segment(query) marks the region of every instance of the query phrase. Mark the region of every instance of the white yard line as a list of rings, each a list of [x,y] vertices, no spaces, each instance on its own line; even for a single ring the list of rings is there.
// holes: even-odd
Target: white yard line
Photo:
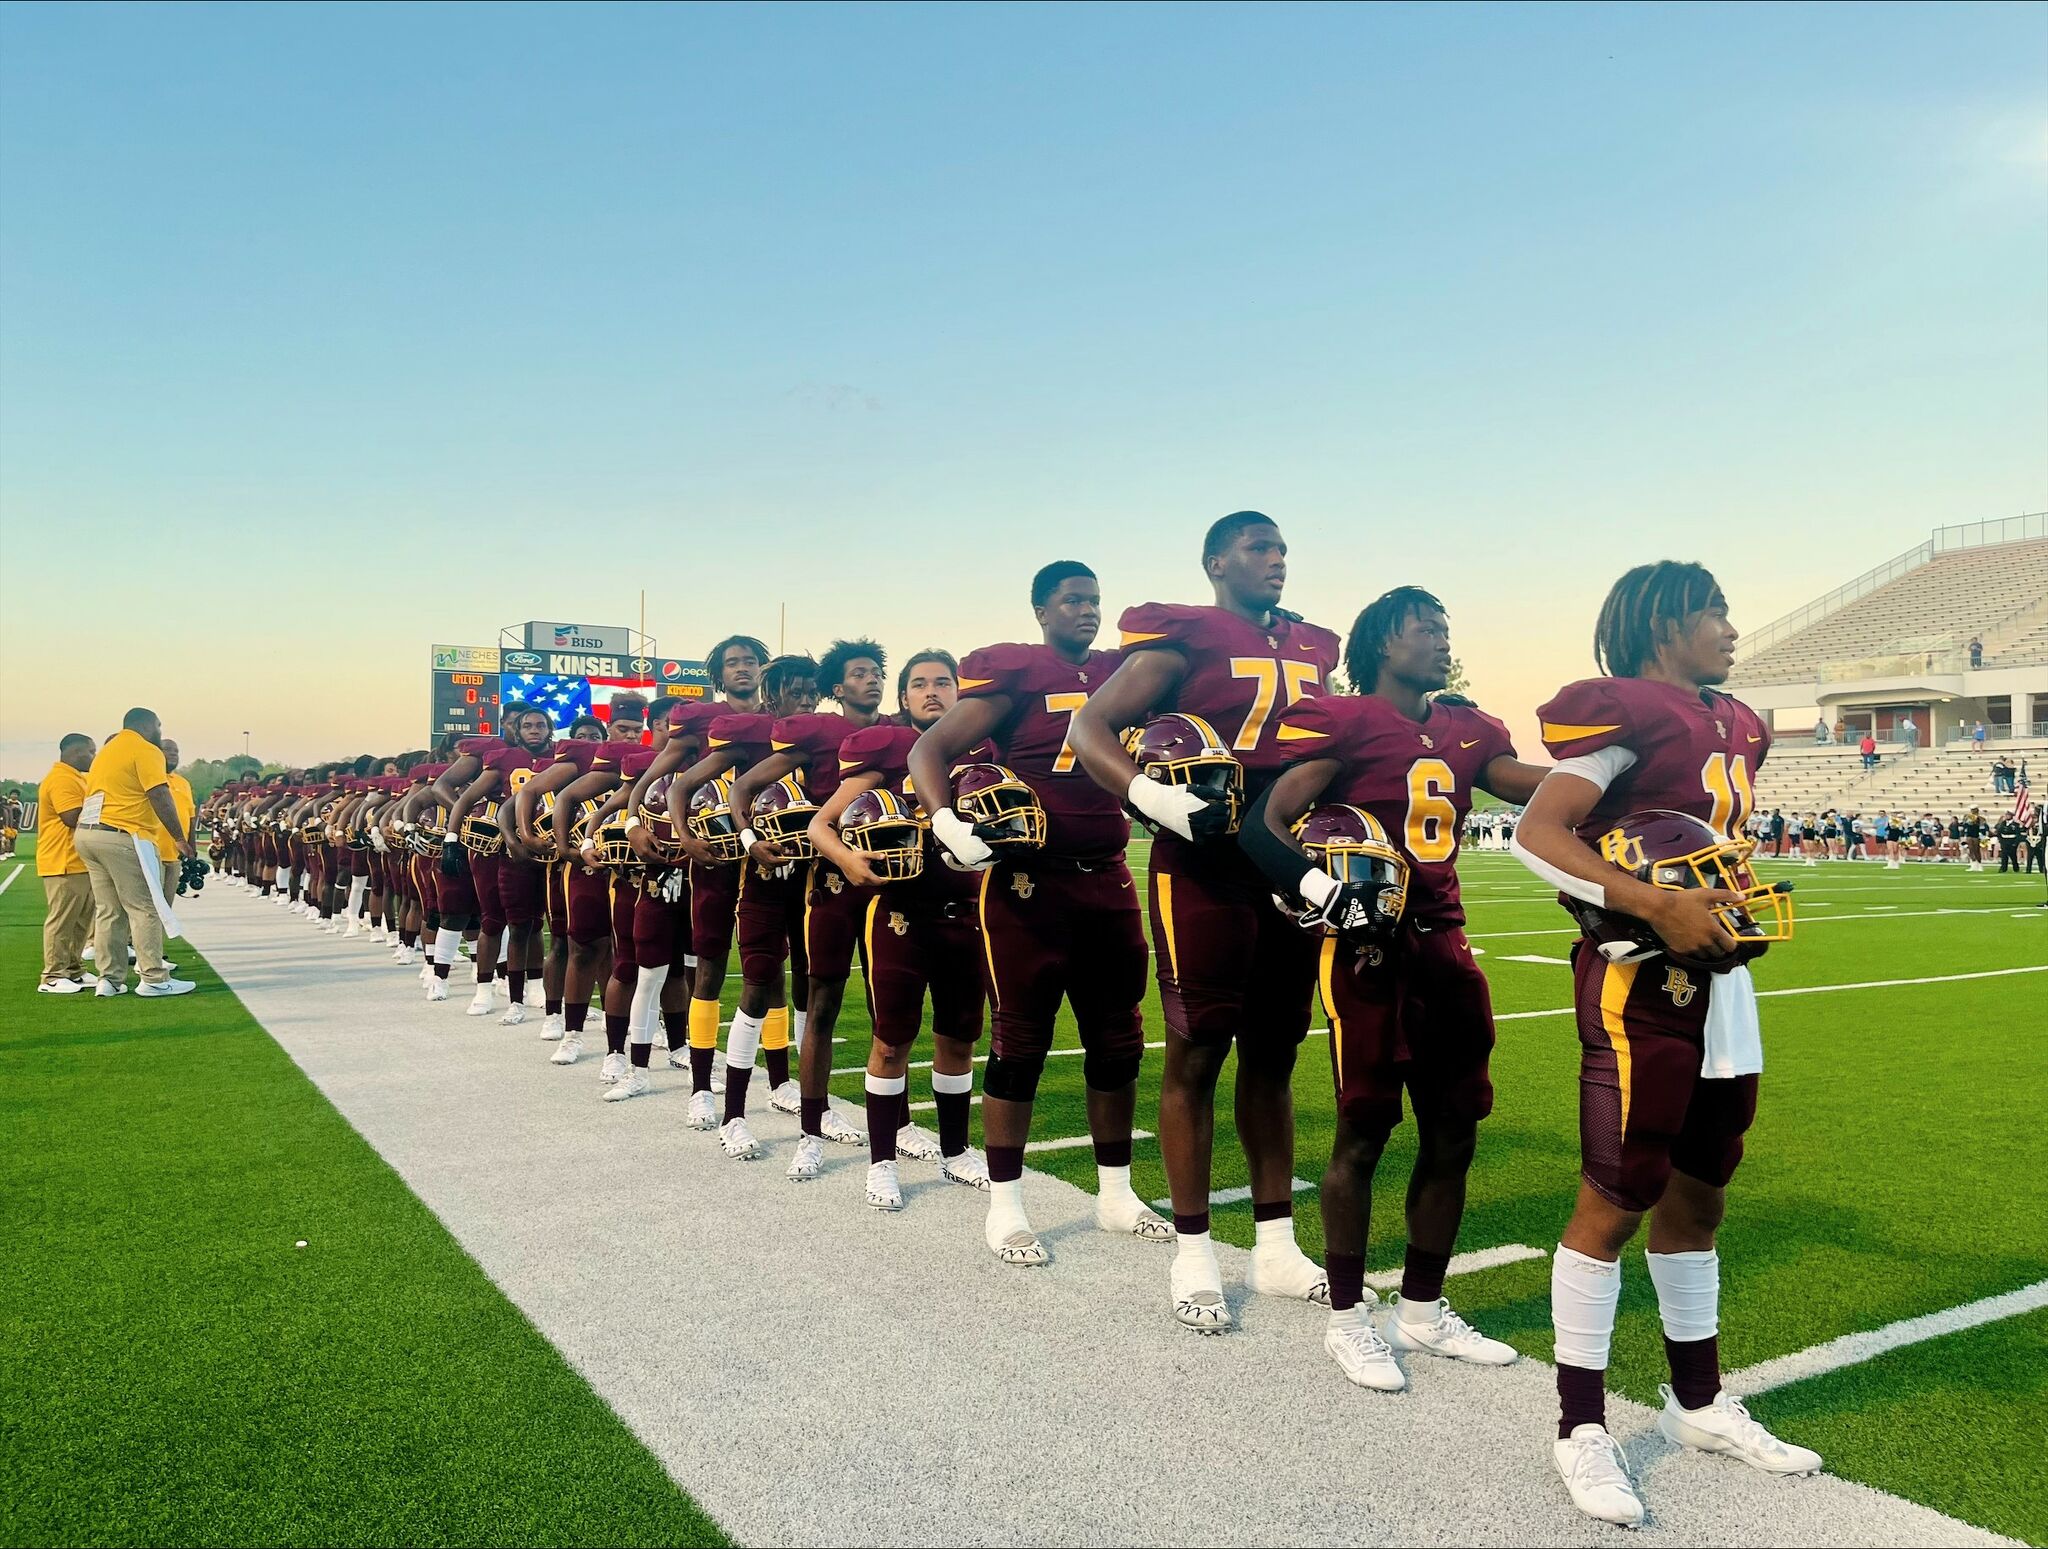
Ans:
[[[7,875],[4,881],[0,881],[0,894],[4,894],[25,869],[25,863],[16,865],[14,869]]]
[[[1502,956],[1500,961],[1561,966],[1571,966],[1571,959],[1532,954]]]
[[[1890,1351],[1938,1337],[2048,1307],[2048,1279],[2016,1290],[1923,1316],[1902,1320],[1875,1330],[1848,1335],[1726,1375],[1722,1385],[1738,1397],[1754,1395],[1865,1362]]]
[[[1514,1263],[1548,1258],[1547,1251],[1522,1244],[1508,1244],[1494,1248],[1453,1255],[1445,1269],[1446,1278],[1471,1274]],[[1377,1289],[1398,1289],[1402,1277],[1399,1269],[1366,1276],[1366,1284]]]
[[[1093,1145],[1092,1137],[1086,1134],[1055,1139],[1028,1142],[1024,1148],[1026,1154],[1035,1154],[1088,1147]],[[1132,1129],[1131,1140],[1138,1141],[1154,1138],[1153,1133],[1142,1129]]]
[[[1758,991],[1758,998],[1767,998],[1955,982],[2048,972],[2048,964],[1925,977],[1778,988]],[[1504,1013],[1496,1013],[1495,1021],[1534,1019],[1572,1015],[1575,1007]]]
[[[1805,921],[1809,925],[1877,920],[1887,921],[1920,917],[1984,915],[2009,912],[2010,902],[1993,906],[1978,908],[1939,907],[1920,911],[1871,912],[1867,905],[1864,913],[1831,915],[1821,919]],[[1494,939],[1512,937],[1570,935],[1580,934],[1576,927],[1553,927],[1469,933],[1468,939]]]

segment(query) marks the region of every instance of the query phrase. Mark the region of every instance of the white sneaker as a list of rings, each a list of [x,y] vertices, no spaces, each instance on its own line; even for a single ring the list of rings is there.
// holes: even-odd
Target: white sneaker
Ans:
[[[941,1158],[941,1174],[947,1180],[985,1191],[991,1187],[987,1165],[983,1154],[969,1146],[955,1155]]]
[[[86,987],[76,980],[65,978],[50,983],[38,983],[38,993],[66,995],[78,993]]]
[[[1286,1297],[1326,1306],[1330,1303],[1327,1275],[1291,1240],[1262,1247],[1254,1247],[1246,1278],[1247,1288],[1254,1293]]]
[[[1474,1329],[1441,1298],[1432,1304],[1435,1316],[1425,1322],[1411,1322],[1399,1314],[1403,1304],[1396,1298],[1395,1313],[1388,1326],[1388,1341],[1395,1349],[1427,1353],[1481,1365],[1502,1366],[1515,1363],[1519,1353],[1510,1345],[1483,1335]]]
[[[785,1175],[789,1181],[812,1181],[820,1176],[822,1169],[822,1143],[818,1136],[803,1134],[799,1137],[795,1152]]]
[[[868,1138],[864,1132],[855,1128],[842,1118],[837,1111],[828,1106],[822,1117],[820,1131],[823,1139],[839,1144],[865,1147]]]
[[[603,1095],[602,1100],[609,1102],[621,1101],[645,1094],[651,1090],[651,1084],[647,1073],[642,1067],[630,1066],[625,1075],[614,1083]]]
[[[563,1015],[559,1012],[546,1015],[543,1020],[542,1029],[539,1035],[543,1041],[553,1041],[562,1039],[565,1035],[565,1023]]]
[[[128,993],[125,982],[115,980],[110,977],[103,976],[97,982],[94,993],[97,998],[110,998]]]
[[[533,975],[524,990],[524,1004],[530,1009],[545,1009],[545,996],[544,987],[539,981],[539,975]]]
[[[865,1198],[871,1208],[884,1211],[899,1211],[904,1207],[898,1172],[898,1164],[894,1159],[871,1163],[868,1171]]]
[[[1324,1349],[1337,1363],[1347,1379],[1356,1385],[1384,1392],[1397,1392],[1406,1390],[1407,1381],[1395,1358],[1391,1347],[1372,1325],[1367,1309],[1370,1304],[1363,1302],[1343,1313],[1333,1313],[1325,1333]]]
[[[1780,1441],[1750,1415],[1742,1401],[1722,1390],[1710,1406],[1691,1411],[1680,1406],[1669,1384],[1659,1384],[1659,1392],[1665,1402],[1658,1424],[1667,1441],[1707,1452],[1726,1453],[1769,1473],[1787,1475],[1814,1473],[1823,1466],[1819,1453]]]
[[[717,1128],[719,1124],[717,1109],[712,1094],[707,1091],[696,1091],[691,1093],[688,1104],[685,1122],[687,1128],[700,1131],[709,1131]]]
[[[445,1002],[448,998],[447,981],[435,975],[430,975],[426,980],[426,1001],[431,1002]]]
[[[195,982],[170,978],[158,983],[143,982],[137,986],[136,994],[140,997],[147,998],[177,996],[191,992],[197,987]]]
[[[1576,1507],[1591,1518],[1623,1526],[1640,1526],[1645,1518],[1644,1507],[1629,1474],[1620,1445],[1601,1425],[1589,1423],[1575,1427],[1569,1438],[1554,1441],[1553,1459]]]
[[[792,1078],[771,1089],[770,1105],[774,1110],[791,1115],[799,1115],[801,1110],[801,1095],[799,1083]]]
[[[899,1156],[922,1162],[940,1161],[943,1154],[937,1138],[914,1124],[906,1123],[898,1131],[896,1141]]]
[[[465,1014],[474,1017],[486,1016],[497,1009],[496,995],[493,986],[488,984],[479,984],[470,1003],[466,1008]]]
[[[422,956],[420,971],[418,976],[419,982],[424,986],[438,977],[434,972],[435,963],[431,956]]]
[[[1095,1209],[1095,1223],[1099,1230],[1118,1235],[1126,1235],[1149,1241],[1170,1241],[1176,1236],[1171,1223],[1160,1216],[1131,1191],[1121,1196],[1098,1194]]]
[[[631,1068],[627,1056],[623,1053],[607,1052],[601,1065],[599,1079],[602,1084],[609,1085],[617,1082],[624,1078],[627,1072]]]
[[[515,1002],[510,1005],[499,1019],[501,1025],[510,1026],[523,1025],[527,1018],[526,1013],[527,1009],[522,1002]]]
[[[729,1159],[741,1161],[757,1160],[761,1153],[759,1143],[752,1135],[743,1116],[726,1121],[720,1128],[719,1139],[721,1147]]]
[[[561,1037],[556,1049],[550,1057],[550,1063],[566,1066],[575,1064],[583,1051],[583,1047],[580,1034],[564,1034]]]
[[[667,1062],[670,1068],[678,1070],[690,1070],[690,1063],[688,1045],[670,1047],[667,1052]]]
[[[1233,1318],[1221,1290],[1220,1269],[1214,1257],[1180,1251],[1174,1257],[1169,1276],[1171,1304],[1174,1318],[1184,1326],[1204,1335],[1220,1334],[1232,1328]]]
[[[1006,1202],[1003,1191],[991,1188],[991,1205],[984,1223],[984,1240],[991,1252],[1004,1264],[1023,1268],[1042,1267],[1051,1263],[1051,1255],[1022,1210],[1018,1191],[1012,1189]]]
[[[342,933],[345,940],[363,934],[362,923],[359,917],[351,917],[345,930]]]

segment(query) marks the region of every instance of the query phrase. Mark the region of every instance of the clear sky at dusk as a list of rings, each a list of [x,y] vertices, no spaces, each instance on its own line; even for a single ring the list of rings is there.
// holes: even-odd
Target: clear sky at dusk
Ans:
[[[1349,7],[10,7],[0,21],[0,775],[39,775],[62,731],[106,732],[131,702],[154,705],[190,759],[241,750],[295,762],[422,743],[429,644],[485,641],[525,617],[633,623],[641,586],[664,651],[689,656],[732,628],[769,635],[786,603],[793,647],[869,630],[896,651],[1025,635],[1028,574],[1051,557],[1092,561],[1110,604],[1206,597],[1195,549],[1209,519],[1247,505],[1275,515],[1294,549],[1288,604],[1338,629],[1386,586],[1418,581],[1443,596],[1479,701],[1526,734],[1538,700],[1588,669],[1592,612],[1622,567],[1665,554],[1711,563],[1745,624],[1760,625],[1950,523],[2048,507],[2048,7],[2028,6]]]

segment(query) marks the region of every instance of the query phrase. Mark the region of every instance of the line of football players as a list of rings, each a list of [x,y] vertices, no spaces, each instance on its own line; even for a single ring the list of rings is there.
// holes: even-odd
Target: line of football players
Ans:
[[[1818,1456],[1775,1439],[1719,1384],[1717,1228],[1754,1108],[1762,1054],[1748,960],[1791,933],[1790,899],[1753,878],[1743,828],[1770,732],[1751,710],[1720,692],[1736,640],[1719,587],[1699,565],[1642,565],[1616,582],[1595,629],[1600,676],[1569,685],[1539,711],[1552,768],[1520,761],[1503,724],[1443,689],[1451,666],[1448,617],[1427,591],[1398,587],[1362,610],[1345,640],[1280,608],[1288,549],[1270,518],[1240,511],[1209,527],[1200,554],[1209,600],[1126,608],[1117,650],[1098,650],[1101,591],[1086,564],[1049,564],[1030,583],[1038,640],[916,655],[897,671],[892,715],[881,647],[841,640],[814,662],[735,635],[709,653],[715,698],[656,704],[626,696],[559,739],[544,712],[505,706],[502,731],[375,774],[227,787],[206,808],[223,868],[335,933],[385,938],[435,1001],[473,939],[473,1014],[520,1026],[536,1008],[555,1064],[578,1062],[593,994],[604,1018],[604,1100],[645,1094],[656,1030],[691,1084],[685,1119],[738,1161],[762,1155],[746,1119],[754,1072],[765,1062],[769,1103],[801,1121],[787,1176],[816,1180],[829,1142],[869,1148],[865,1202],[901,1209],[900,1160],[933,1160],[947,1179],[988,1192],[986,1247],[1006,1265],[1050,1264],[1020,1190],[1033,1107],[1063,1003],[1077,1026],[1101,1230],[1170,1247],[1170,1315],[1202,1334],[1233,1325],[1210,1232],[1216,1092],[1233,1052],[1232,1109],[1256,1224],[1247,1290],[1329,1305],[1324,1348],[1350,1382],[1389,1392],[1407,1386],[1403,1355],[1506,1365],[1516,1352],[1470,1327],[1443,1296],[1481,1123],[1493,1108],[1491,997],[1467,941],[1455,863],[1475,791],[1528,807],[1511,847],[1573,910],[1582,1148],[1579,1199],[1552,1263],[1560,1416],[1554,1459],[1576,1505],[1605,1521],[1641,1522],[1644,1508],[1604,1414],[1604,1373],[1620,1290],[1620,1251],[1649,1217],[1649,1258],[1672,1374],[1660,1423],[1667,1437],[1783,1474],[1818,1468]],[[1318,993],[1327,1017],[1338,1125],[1320,1190],[1325,1266],[1295,1242],[1292,1075]],[[1399,1294],[1384,1310],[1363,1282],[1374,1176],[1406,1096],[1417,1129]],[[1130,1169],[1149,958],[1167,1026],[1156,1127],[1173,1209],[1169,1224],[1134,1192]],[[869,1008],[864,1133],[828,1104],[835,1032],[856,959]],[[929,1023],[931,1133],[911,1121],[910,1050]],[[1133,817],[1154,834],[1143,900],[1126,861]],[[974,1069],[985,1022],[982,1153],[968,1145]],[[736,942],[742,985],[717,1068],[724,986]]]

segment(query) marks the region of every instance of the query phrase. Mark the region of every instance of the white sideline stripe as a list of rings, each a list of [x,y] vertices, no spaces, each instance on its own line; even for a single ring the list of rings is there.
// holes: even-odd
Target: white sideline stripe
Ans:
[[[1879,1329],[1846,1335],[1810,1348],[1749,1367],[1723,1377],[1724,1388],[1738,1396],[1750,1396],[1865,1362],[1895,1349],[2048,1307],[2048,1279],[2023,1288],[1941,1311],[1895,1322]]]
[[[1888,921],[1920,917],[1980,915],[2007,912],[2012,906],[2008,903],[1981,908],[1953,908],[1945,907],[1916,911],[1877,912],[1866,909],[1861,913],[1834,915],[1804,922],[1810,925],[1875,920]],[[1576,935],[1580,932],[1574,927],[1481,932],[1469,934],[1468,939],[1489,939],[1530,936]]]
[[[0,884],[0,894],[4,894],[25,869],[25,863],[16,866]]]
[[[1568,958],[1559,958],[1534,954],[1506,955],[1500,960],[1511,962],[1565,966],[1572,966]]]
[[[1453,1255],[1444,1271],[1447,1277],[1466,1275],[1514,1263],[1548,1258],[1548,1251],[1521,1244],[1509,1244],[1489,1249]],[[1365,1276],[1365,1283],[1376,1289],[1398,1289],[1402,1276],[1401,1271],[1394,1270]]]
[[[1757,991],[1758,998],[1765,998],[1955,982],[2048,972],[2048,965],[2031,966],[1916,978],[1791,987]],[[1542,1018],[1574,1014],[1574,1006],[1556,1009],[1495,1014],[1496,1021]]]
[[[1251,1200],[1252,1190],[1248,1185],[1212,1192],[1208,1198],[1211,1207],[1242,1203]],[[1292,1192],[1297,1193],[1314,1191],[1319,1185],[1297,1177],[1291,1180]],[[1173,1202],[1169,1198],[1152,1201],[1154,1208],[1171,1212]]]
[[[1082,1056],[1086,1049],[1075,1047],[1049,1050],[1046,1058]],[[836,1068],[830,1073],[834,1077],[865,1074],[866,1066]],[[930,1069],[933,1062],[929,1060],[911,1062],[907,1068],[913,1070]],[[1163,1049],[1167,1046],[1164,1041],[1146,1043],[1143,1047],[1149,1050]],[[982,1055],[973,1057],[973,1064],[985,1064],[990,1056]]]
[[[1024,1149],[1027,1154],[1034,1154],[1087,1147],[1093,1144],[1093,1137],[1087,1134],[1056,1139],[1028,1142]],[[1135,1127],[1130,1134],[1133,1142],[1154,1138],[1154,1133]]]

